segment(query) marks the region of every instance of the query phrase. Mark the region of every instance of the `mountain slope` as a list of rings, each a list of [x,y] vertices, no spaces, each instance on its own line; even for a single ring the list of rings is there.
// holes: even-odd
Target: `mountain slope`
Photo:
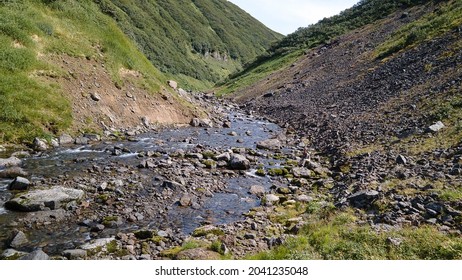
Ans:
[[[97,2],[103,12],[113,17],[128,36],[133,39],[154,65],[158,67],[161,71],[173,74],[181,74],[201,80],[215,82],[225,77],[264,52],[272,42],[282,37],[280,34],[275,33],[230,2],[223,0],[180,0],[139,1],[99,0]]]
[[[47,137],[67,131],[74,133],[78,130],[82,132],[99,130],[102,126],[118,128],[140,125],[142,116],[150,116],[151,122],[188,122],[193,112],[192,107],[177,97],[175,93],[162,89],[168,78],[154,67],[118,27],[114,21],[100,12],[99,7],[92,1],[10,1],[0,2],[0,142],[28,140],[37,136]],[[163,117],[171,115],[170,120]]]
[[[460,138],[457,110],[459,96],[454,94],[460,90],[461,77],[460,60],[461,50],[460,30],[462,22],[461,4],[457,1],[446,1],[439,3],[428,1],[428,3],[399,11],[384,19],[355,30],[332,40],[328,43],[306,51],[304,55],[289,67],[272,73],[253,85],[235,93],[234,98],[246,104],[252,109],[278,120],[283,124],[288,123],[305,133],[313,141],[313,145],[324,150],[333,148],[351,151],[358,147],[388,140],[395,137],[400,138],[415,135],[437,121],[442,121],[452,126],[445,133],[456,133],[447,138],[454,145]]]

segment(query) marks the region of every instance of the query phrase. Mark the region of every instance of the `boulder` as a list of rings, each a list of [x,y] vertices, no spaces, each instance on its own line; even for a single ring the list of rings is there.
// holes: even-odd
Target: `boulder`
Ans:
[[[48,146],[45,140],[37,138],[36,137],[33,141],[33,149],[36,151],[46,151],[48,148]]]
[[[378,199],[380,193],[374,190],[364,190],[355,193],[352,195],[348,197],[348,199],[351,205],[358,208],[366,208],[370,206],[374,201]]]
[[[265,193],[266,192],[264,187],[259,185],[255,185],[251,186],[251,187],[249,191],[249,193],[255,195],[259,197],[263,196]]]
[[[192,199],[193,199],[191,195],[187,194],[185,194],[180,198],[179,202],[181,206],[186,207],[191,205],[192,203]]]
[[[15,157],[9,157],[11,158],[4,159],[0,159],[0,168],[6,168],[20,165],[21,164],[21,160],[19,158]]]
[[[82,260],[86,258],[87,256],[87,251],[86,251],[82,249],[73,249],[71,250],[65,250],[62,255],[68,259],[71,260]]]
[[[233,154],[230,159],[229,164],[229,168],[235,170],[248,170],[250,167],[250,162],[245,156],[238,154]]]
[[[49,256],[40,249],[38,249],[20,258],[20,260],[49,260]]]
[[[70,144],[74,142],[74,140],[70,135],[66,134],[62,134],[59,138],[58,140],[61,145],[66,144]]]
[[[28,173],[24,170],[22,168],[15,166],[17,167],[11,167],[0,171],[0,178],[4,178],[13,179],[17,177],[24,177],[28,176]]]
[[[0,255],[0,259],[3,260],[16,260],[28,254],[29,253],[19,251],[12,249],[7,249]]]
[[[27,190],[30,184],[30,182],[28,179],[21,177],[17,177],[9,184],[8,189],[11,190],[17,190],[22,191]]]
[[[312,177],[313,174],[312,174],[311,170],[308,169],[303,167],[294,167],[292,170],[294,177],[301,178],[308,178]]]
[[[192,118],[190,122],[190,125],[193,127],[199,127],[201,123],[200,120],[201,119],[196,118]]]
[[[25,246],[25,245],[29,243],[29,241],[26,235],[21,231],[19,231],[15,236],[10,243],[10,247],[16,249],[18,249]]]
[[[266,206],[269,206],[277,204],[280,200],[281,199],[277,196],[273,194],[267,194],[264,199],[264,201]]]
[[[59,186],[55,186],[50,189],[42,190],[34,190],[27,193],[18,194],[18,195],[9,201],[5,203],[5,207],[10,210],[16,211],[31,212],[43,210],[46,208],[57,209],[72,201],[78,200],[83,198],[84,192],[81,190],[66,188]]]
[[[268,139],[263,141],[257,142],[257,147],[258,149],[271,150],[277,150],[281,149],[282,144],[281,144],[280,140],[276,139]]]
[[[178,83],[176,81],[172,80],[168,80],[167,83],[171,88],[176,90],[178,87]]]
[[[222,154],[216,156],[215,159],[218,161],[224,161],[229,162],[231,158],[231,157],[230,153],[226,152]]]
[[[85,137],[77,137],[74,142],[75,142],[76,145],[87,145],[89,143],[89,139]]]

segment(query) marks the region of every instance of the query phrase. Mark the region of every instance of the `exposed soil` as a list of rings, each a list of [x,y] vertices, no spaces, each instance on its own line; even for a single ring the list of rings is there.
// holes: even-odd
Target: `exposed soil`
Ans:
[[[159,93],[153,93],[142,86],[142,74],[136,71],[121,68],[119,74],[123,82],[122,86],[116,84],[113,80],[104,63],[103,59],[94,58],[88,59],[81,57],[73,57],[66,55],[52,55],[46,59],[51,61],[63,71],[64,75],[48,79],[59,84],[65,94],[71,102],[74,122],[72,127],[76,130],[89,131],[87,130],[114,129],[121,130],[143,125],[142,118],[146,119],[152,124],[156,125],[179,124],[188,124],[191,118],[199,114],[194,108],[185,106],[185,102],[181,103],[175,94],[163,87]],[[167,88],[167,81],[164,82]]]

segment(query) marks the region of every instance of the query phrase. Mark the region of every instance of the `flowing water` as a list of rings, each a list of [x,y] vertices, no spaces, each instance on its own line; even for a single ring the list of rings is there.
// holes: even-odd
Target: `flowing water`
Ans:
[[[41,155],[25,159],[22,166],[31,176],[32,181],[44,178],[52,178],[64,175],[71,178],[79,175],[94,165],[102,166],[112,163],[119,163],[136,166],[140,160],[137,156],[139,152],[148,151],[161,151],[170,152],[180,149],[187,151],[200,144],[206,147],[218,148],[222,150],[239,147],[256,149],[256,142],[267,139],[281,132],[281,128],[272,123],[239,114],[231,114],[229,117],[232,124],[230,128],[195,128],[191,127],[166,130],[139,135],[135,141],[125,141],[70,147],[62,147]],[[170,208],[168,214],[168,225],[180,229],[185,233],[190,233],[206,219],[216,224],[221,224],[233,222],[242,218],[242,214],[254,207],[259,205],[259,199],[248,194],[248,187],[257,184],[270,188],[270,182],[269,178],[254,176],[250,170],[247,175],[236,178],[228,179],[226,190],[221,193],[216,193],[205,201],[201,208],[197,210],[175,206]],[[73,224],[55,231],[49,232],[38,231],[32,234],[31,241],[38,246],[43,243],[47,244],[49,251],[53,251],[53,247],[62,249],[67,247],[71,248],[78,243],[82,243],[89,239],[89,233],[80,229],[77,225]],[[6,187],[11,180],[0,180],[0,223],[5,226],[23,214],[5,210],[2,205],[12,196]],[[112,150],[114,146],[124,150],[124,154],[117,156],[112,155]],[[4,239],[7,234],[6,227],[2,226],[3,231],[0,227],[0,238]],[[238,137],[232,137],[227,134],[233,131],[237,133]],[[165,221],[148,221],[147,224],[157,224]],[[241,139],[240,144],[235,140]],[[107,235],[113,233],[108,231]]]

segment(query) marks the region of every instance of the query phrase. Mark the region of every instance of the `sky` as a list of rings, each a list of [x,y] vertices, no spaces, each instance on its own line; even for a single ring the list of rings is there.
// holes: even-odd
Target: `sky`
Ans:
[[[300,27],[304,27],[317,22],[325,17],[329,17],[335,15],[359,2],[359,0],[229,0],[250,14],[264,24],[273,30],[285,35],[293,32]]]

